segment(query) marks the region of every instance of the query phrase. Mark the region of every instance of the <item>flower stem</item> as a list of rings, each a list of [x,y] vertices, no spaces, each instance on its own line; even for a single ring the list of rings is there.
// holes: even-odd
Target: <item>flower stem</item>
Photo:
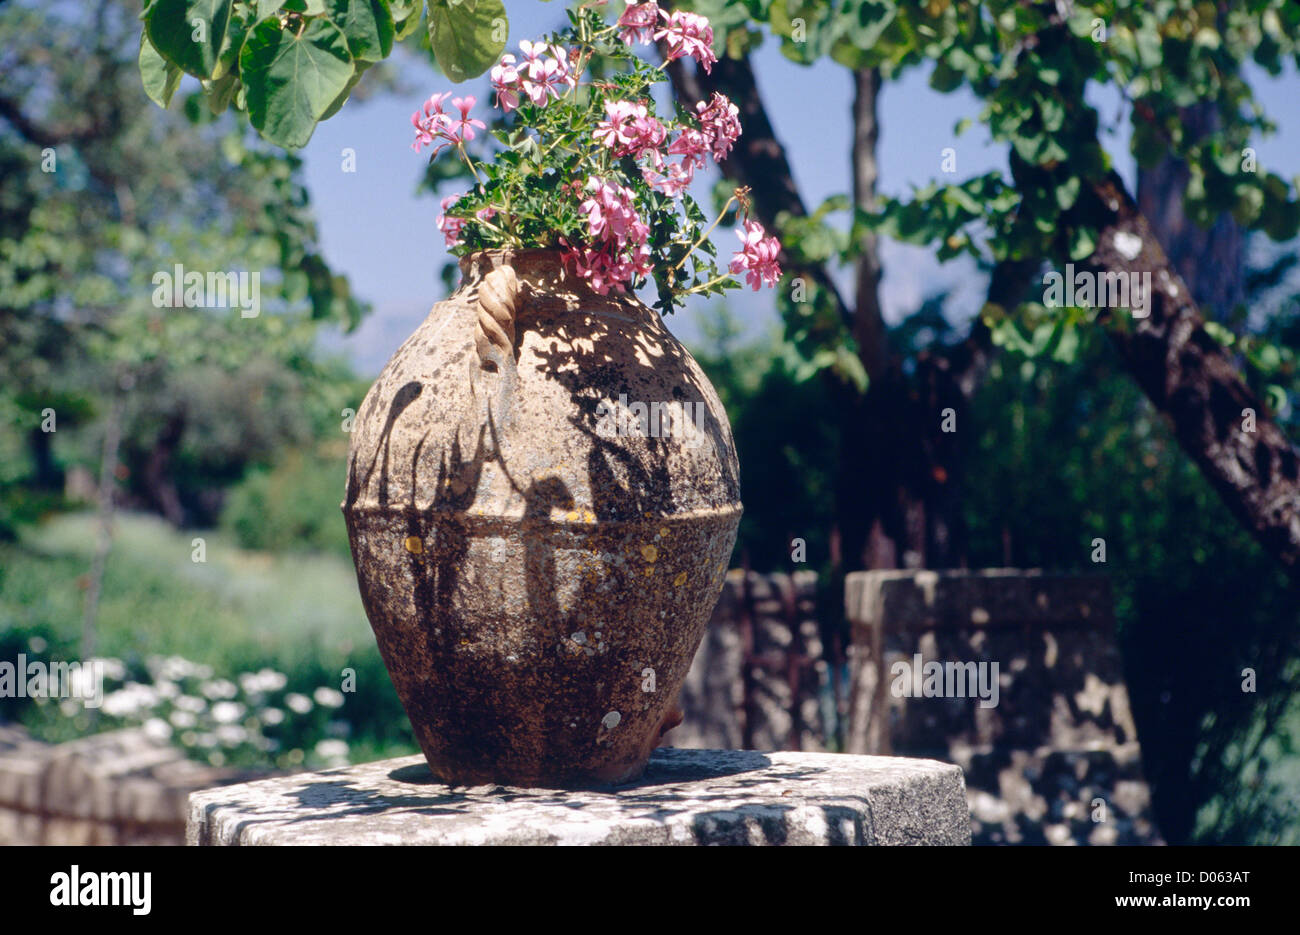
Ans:
[[[702,292],[719,283],[732,278],[732,274],[729,272],[722,274],[707,282],[683,291],[679,295],[689,295],[698,292]]]
[[[681,267],[693,253],[709,236],[721,221],[732,204],[738,200],[738,195],[734,194],[724,205],[718,216],[699,238],[694,242],[683,256],[669,271],[674,271]]]
[[[463,141],[457,142],[457,149],[462,159],[471,170],[478,184],[483,184],[483,179],[480,175],[474,162],[466,150]]]

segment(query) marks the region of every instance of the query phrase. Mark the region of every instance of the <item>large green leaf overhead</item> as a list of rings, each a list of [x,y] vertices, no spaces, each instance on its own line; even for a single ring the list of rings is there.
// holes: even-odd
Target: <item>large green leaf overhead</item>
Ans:
[[[267,139],[279,145],[292,148],[302,147],[309,140],[317,123],[348,84],[354,74],[354,65],[345,34],[329,20],[318,18],[307,21],[299,34],[283,29],[276,20],[264,21],[255,28],[245,43],[240,58],[241,77],[246,89],[246,101],[251,123]]]
[[[149,41],[147,34],[142,33],[138,62],[144,88],[149,98],[161,107],[166,108],[179,84],[182,74],[181,69],[162,57]]]
[[[502,0],[428,0],[427,9],[431,43],[438,64],[450,80],[458,83],[484,74],[497,60],[505,49],[507,16]]]
[[[231,15],[233,0],[156,0],[147,12],[146,27],[149,38],[156,50],[188,72],[199,77],[212,77]]]
[[[331,21],[345,32],[351,53],[357,61],[376,62],[387,57],[391,51],[394,35],[394,19],[386,5],[378,0],[328,0],[327,13]]]

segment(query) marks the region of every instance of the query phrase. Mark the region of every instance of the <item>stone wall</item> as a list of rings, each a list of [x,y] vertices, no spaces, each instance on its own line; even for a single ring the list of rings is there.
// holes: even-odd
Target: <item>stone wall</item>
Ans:
[[[847,752],[932,757],[956,763],[965,770],[975,843],[1158,843],[1118,646],[1108,580],[1100,577],[1043,574],[1035,571],[993,570],[980,572],[880,571],[849,575],[846,584],[847,613],[853,626],[851,700]],[[997,665],[996,705],[988,682],[984,701],[968,676],[991,675]],[[945,679],[939,697],[925,697],[939,684],[925,682],[929,662],[941,665]],[[919,661],[923,670],[911,679]]]
[[[19,727],[0,725],[0,845],[183,845],[189,793],[194,790],[249,779],[250,773],[209,767],[186,760],[178,750],[153,740],[138,729],[110,731],[54,746],[34,739]]]
[[[665,737],[664,745],[682,748],[825,751],[828,747],[824,708],[831,700],[831,668],[823,648],[816,616],[816,574],[810,571],[764,575],[733,569],[728,575],[703,640],[683,686],[680,702],[685,721]]]

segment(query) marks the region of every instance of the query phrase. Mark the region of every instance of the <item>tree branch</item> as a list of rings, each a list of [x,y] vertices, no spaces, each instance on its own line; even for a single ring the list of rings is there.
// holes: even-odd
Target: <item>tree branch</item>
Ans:
[[[1147,318],[1116,316],[1105,308],[1098,317],[1129,371],[1158,410],[1170,418],[1176,437],[1232,512],[1295,581],[1300,582],[1300,460],[1295,447],[1244,382],[1226,350],[1205,331],[1203,319],[1188,288],[1171,265],[1150,226],[1118,177],[1094,186],[1094,193],[1111,213],[1112,220],[1101,230],[1097,249],[1086,265],[1095,273],[1150,275]],[[1253,412],[1253,431],[1246,411]]]
[[[103,127],[96,123],[89,126],[70,127],[66,126],[43,126],[24,112],[18,102],[7,96],[0,96],[0,118],[4,119],[25,139],[32,144],[43,147],[52,147],[62,144],[82,142],[99,137],[103,131]]]

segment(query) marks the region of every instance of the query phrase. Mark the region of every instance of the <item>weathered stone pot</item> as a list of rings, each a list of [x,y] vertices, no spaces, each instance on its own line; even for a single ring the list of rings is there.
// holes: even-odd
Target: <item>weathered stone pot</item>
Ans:
[[[364,605],[388,670],[432,770],[445,783],[561,786],[624,781],[638,776],[662,733],[680,719],[674,704],[722,584],[741,515],[736,454],[725,412],[702,370],[651,309],[631,296],[600,296],[564,268],[556,250],[486,251],[461,259],[462,283],[394,354],[367,395],[354,423],[344,510]]]

